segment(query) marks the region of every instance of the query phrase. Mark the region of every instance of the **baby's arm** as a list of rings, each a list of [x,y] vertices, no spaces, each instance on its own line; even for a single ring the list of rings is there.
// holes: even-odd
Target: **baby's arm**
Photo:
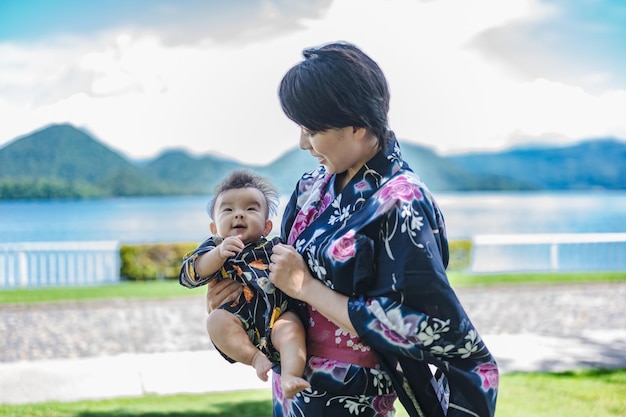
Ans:
[[[212,275],[217,272],[228,258],[235,255],[241,251],[245,246],[239,236],[226,238],[214,249],[199,256],[195,262],[195,269],[197,274],[202,277],[207,277]]]

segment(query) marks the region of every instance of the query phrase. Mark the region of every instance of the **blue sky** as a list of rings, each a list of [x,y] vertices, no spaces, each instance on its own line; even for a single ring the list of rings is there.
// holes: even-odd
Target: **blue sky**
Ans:
[[[538,142],[565,144],[588,138],[610,136],[626,140],[626,44],[626,2],[615,0],[367,0],[271,1],[165,0],[3,0],[0,9],[0,146],[49,124],[68,122],[86,129],[113,148],[135,158],[153,157],[168,148],[184,148],[196,154],[215,153],[252,163],[267,163],[298,144],[298,129],[281,112],[275,92],[283,73],[300,59],[301,49],[339,39],[357,43],[379,63],[388,77],[392,94],[390,125],[399,137],[430,146],[443,153],[495,149]]]

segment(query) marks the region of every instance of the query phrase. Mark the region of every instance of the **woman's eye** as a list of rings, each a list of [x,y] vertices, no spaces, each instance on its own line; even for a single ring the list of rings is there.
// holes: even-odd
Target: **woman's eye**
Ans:
[[[310,137],[314,136],[317,132],[312,131],[305,128],[302,128],[304,134]]]

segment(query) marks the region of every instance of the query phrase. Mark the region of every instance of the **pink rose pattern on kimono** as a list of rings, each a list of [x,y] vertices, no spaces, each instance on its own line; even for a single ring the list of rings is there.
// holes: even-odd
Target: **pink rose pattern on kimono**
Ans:
[[[350,259],[355,256],[356,252],[355,241],[355,234],[353,230],[350,230],[344,235],[330,244],[328,251],[329,251],[329,257],[336,262],[344,262]]]
[[[312,222],[332,203],[333,197],[332,193],[323,193],[320,200],[318,201],[311,197],[304,202],[302,208],[297,214],[287,240],[289,244],[293,245],[297,238],[308,225]],[[320,197],[320,189],[328,183],[331,177],[332,176],[325,176],[320,184],[318,184],[316,189],[313,193],[313,195]],[[314,181],[312,178],[303,179],[301,181],[301,187],[308,189],[315,186]]]
[[[335,360],[313,356],[309,361],[309,365],[312,370],[319,371],[325,371],[330,373],[332,370],[339,362]]]
[[[362,193],[371,189],[371,187],[367,181],[360,181],[354,185],[354,190],[359,193]]]
[[[381,188],[377,194],[377,198],[380,204],[374,216],[390,211],[395,206],[400,207],[405,203],[410,203],[416,200],[423,201],[423,196],[420,190],[416,185],[416,183],[410,181],[408,177],[404,175],[399,175],[391,180]]]
[[[403,383],[403,377],[411,381],[410,389],[420,388],[425,407],[432,407],[430,385],[421,383],[428,377],[420,365],[412,366],[410,360],[427,361],[450,377],[442,379],[442,386],[449,387],[449,409],[443,400],[435,398],[449,415],[468,415],[493,416],[498,382],[497,365],[460,305],[453,291],[437,291],[450,286],[444,271],[449,255],[443,216],[427,188],[402,160],[396,139],[358,172],[340,194],[335,195],[329,175],[323,168],[305,174],[285,210],[283,226],[294,226],[283,232],[305,258],[308,265],[318,265],[327,271],[323,278],[329,280],[328,286],[349,292],[353,283],[350,271],[343,270],[355,256],[356,244],[362,235],[374,243],[373,257],[376,273],[371,296],[360,294],[350,298],[348,304],[350,318],[364,344],[386,360],[376,372],[382,373],[410,398],[414,398]],[[297,395],[295,400],[299,405],[288,414],[304,410],[303,414],[317,415],[382,417],[392,415],[389,392],[355,392],[375,386],[375,369],[352,365],[349,371],[350,383],[344,387],[333,382],[338,380],[323,359],[311,357],[308,369],[324,382]],[[391,365],[396,359],[406,361],[400,372]],[[275,412],[281,409],[280,402],[275,400]],[[335,389],[325,391],[326,382]],[[310,326],[309,335],[316,329]],[[456,366],[462,362],[467,368]],[[357,280],[365,275],[354,275]],[[311,209],[317,213],[310,216]]]
[[[385,395],[376,397],[373,402],[372,407],[376,412],[375,417],[390,417],[395,415],[394,403],[397,398],[398,397],[394,394],[390,395]]]
[[[482,363],[477,366],[473,371],[479,375],[481,379],[482,383],[481,388],[486,392],[491,389],[497,389],[499,382],[499,373],[497,367],[494,363]]]
[[[335,381],[344,381],[348,373],[351,366],[350,364],[332,359],[330,359],[314,356],[311,357],[308,363],[307,369],[305,369],[305,374],[309,380],[313,374],[313,373],[322,372],[330,375]]]
[[[311,217],[315,215],[316,212],[315,207],[311,206],[302,211],[297,215],[293,225],[291,233],[289,237],[289,243],[292,244],[295,242],[295,237],[292,238],[292,236],[299,236],[300,234],[306,227],[311,220]]]
[[[396,345],[401,346],[411,346],[410,341],[401,336],[396,332],[390,329],[380,321],[375,322],[371,323],[372,330],[380,332],[388,341]]]
[[[405,202],[411,202],[414,200],[422,200],[423,196],[420,191],[415,185],[415,183],[409,181],[408,176],[400,175],[395,178],[390,180],[381,190],[379,198],[385,200],[393,199]]]

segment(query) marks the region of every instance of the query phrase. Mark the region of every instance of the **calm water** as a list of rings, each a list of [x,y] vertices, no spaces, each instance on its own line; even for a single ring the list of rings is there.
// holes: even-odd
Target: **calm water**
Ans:
[[[209,221],[205,208],[208,199],[204,197],[170,197],[166,198],[127,198],[81,201],[0,201],[0,242],[113,240],[125,243],[156,242],[201,241],[209,234]],[[605,233],[626,232],[626,192],[600,192],[591,194],[577,193],[439,193],[435,196],[443,211],[448,227],[448,234],[451,239],[470,237],[479,234],[536,233]],[[275,232],[279,231],[280,218],[274,218]]]

